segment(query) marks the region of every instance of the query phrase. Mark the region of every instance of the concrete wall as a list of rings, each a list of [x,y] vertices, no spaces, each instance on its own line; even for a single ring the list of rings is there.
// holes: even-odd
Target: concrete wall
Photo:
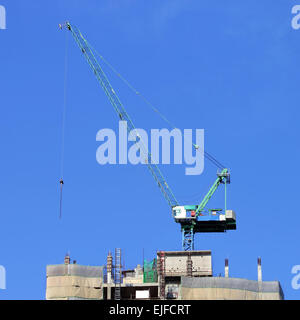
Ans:
[[[187,273],[187,263],[188,255],[190,254],[192,262],[192,276],[212,276],[212,264],[211,251],[165,251],[165,276],[185,276]],[[157,260],[159,264],[159,257],[160,253],[158,251],[158,255]]]
[[[283,293],[279,282],[277,281],[260,282],[251,280],[234,278],[220,278],[216,277],[200,278],[194,278],[182,277],[181,280],[180,295],[182,300],[280,300],[284,299]]]
[[[123,284],[139,284],[143,283],[143,275],[138,275],[134,277],[128,277],[128,276],[123,278]]]
[[[47,277],[46,300],[62,300],[85,299],[94,299],[99,300],[103,298],[103,267],[95,267],[67,264],[63,265],[59,265],[47,266]]]

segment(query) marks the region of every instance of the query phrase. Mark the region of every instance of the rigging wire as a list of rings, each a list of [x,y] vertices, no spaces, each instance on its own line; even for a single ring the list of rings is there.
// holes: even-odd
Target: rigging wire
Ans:
[[[63,181],[64,171],[64,164],[65,142],[65,132],[66,122],[67,100],[67,89],[68,61],[68,34],[66,33],[65,47],[64,68],[64,82],[63,111],[62,120],[62,124],[61,151],[61,158],[60,171],[61,177],[59,182],[60,184],[60,194],[59,215],[60,220],[62,217],[62,207],[63,191],[64,179]]]
[[[62,216],[62,194],[64,182],[62,179],[58,182],[60,182],[60,204],[59,217],[61,220]]]
[[[85,40],[88,44],[103,62],[111,69],[113,73],[123,81],[129,89],[130,89],[138,96],[155,112],[167,123],[169,124],[172,129],[178,129],[175,125],[162,114],[148,99],[124,78],[103,56]],[[195,149],[202,152],[206,158],[214,164],[217,168],[221,169],[221,170],[225,168],[225,166],[221,164],[218,160],[209,153],[198,146],[194,144]]]

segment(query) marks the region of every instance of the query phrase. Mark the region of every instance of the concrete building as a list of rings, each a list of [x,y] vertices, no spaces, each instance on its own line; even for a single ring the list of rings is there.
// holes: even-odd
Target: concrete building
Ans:
[[[257,281],[230,277],[228,258],[225,262],[224,277],[213,277],[211,251],[158,251],[155,259],[149,263],[145,262],[144,266],[138,265],[133,269],[125,270],[121,269],[121,284],[119,280],[115,283],[115,269],[111,253],[108,254],[106,267],[100,267],[80,266],[76,264],[70,264],[70,260],[67,256],[63,265],[47,266],[47,286],[46,299],[62,299],[66,300],[73,299],[113,299],[117,296],[125,300],[134,300],[138,299],[149,300],[162,299],[181,300],[284,300],[284,294],[278,281],[262,281],[261,258],[258,259],[257,272]]]
[[[84,266],[76,264],[76,262],[70,265],[70,258],[67,254],[65,258],[65,263],[58,265],[47,265],[47,277],[46,300],[98,300],[103,299],[103,267],[95,266]]]
[[[278,281],[262,281],[262,273],[261,258],[258,259],[258,281],[238,278],[231,278],[229,275],[229,263],[227,258],[225,261],[224,277],[213,277],[212,262],[211,251],[157,251],[156,264],[154,263],[150,269],[144,266],[144,275],[142,276],[142,269],[139,265],[133,270],[124,270],[121,287],[121,295],[122,299],[161,299],[184,300],[280,300],[284,299],[284,294]],[[104,291],[103,298],[114,297],[113,275],[110,275],[111,283],[104,283],[103,286]],[[112,290],[108,296],[108,287]],[[157,271],[156,277],[152,275]],[[147,275],[151,272],[151,278]]]

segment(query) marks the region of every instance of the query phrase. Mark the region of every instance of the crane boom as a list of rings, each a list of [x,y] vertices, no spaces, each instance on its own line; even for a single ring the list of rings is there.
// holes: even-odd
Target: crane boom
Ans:
[[[216,180],[210,189],[201,202],[198,207],[196,211],[196,216],[198,216],[201,211],[204,210],[204,209],[211,198],[221,183],[225,183],[230,182],[230,176],[228,170],[227,168],[223,169],[221,173],[219,173],[217,178]]]
[[[127,122],[127,129],[128,133],[136,129],[133,123],[121,102],[100,65],[96,58],[94,53],[91,47],[82,35],[79,29],[68,22],[67,21],[66,26],[71,32],[75,40],[93,71],[95,75],[101,86],[118,115],[120,119]],[[144,160],[154,179],[158,185],[166,200],[171,207],[179,205],[173,193],[162,174],[157,165],[153,163],[151,155],[142,140],[140,139],[139,143],[141,148],[141,154],[143,154]]]

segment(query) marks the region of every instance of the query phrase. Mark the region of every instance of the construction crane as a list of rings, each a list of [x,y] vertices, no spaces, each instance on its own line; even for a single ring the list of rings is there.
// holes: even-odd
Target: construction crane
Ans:
[[[151,156],[137,132],[137,138],[139,139],[140,151],[148,168],[170,207],[172,211],[172,215],[175,221],[181,225],[182,239],[182,249],[185,251],[194,250],[194,237],[195,233],[217,232],[223,232],[236,229],[236,219],[234,211],[230,210],[226,210],[226,185],[230,183],[230,173],[228,169],[223,167],[217,162],[218,167],[222,170],[217,173],[217,178],[212,186],[199,205],[179,205],[179,204],[157,165],[153,163]],[[127,129],[128,133],[136,129],[133,123],[96,58],[95,52],[83,36],[78,28],[67,22],[65,24],[59,25],[60,29],[67,28],[71,33],[101,86],[120,119],[127,122]],[[206,205],[221,184],[225,185],[225,206],[224,213],[222,209],[206,209]],[[205,156],[212,157],[205,152],[204,152]]]

